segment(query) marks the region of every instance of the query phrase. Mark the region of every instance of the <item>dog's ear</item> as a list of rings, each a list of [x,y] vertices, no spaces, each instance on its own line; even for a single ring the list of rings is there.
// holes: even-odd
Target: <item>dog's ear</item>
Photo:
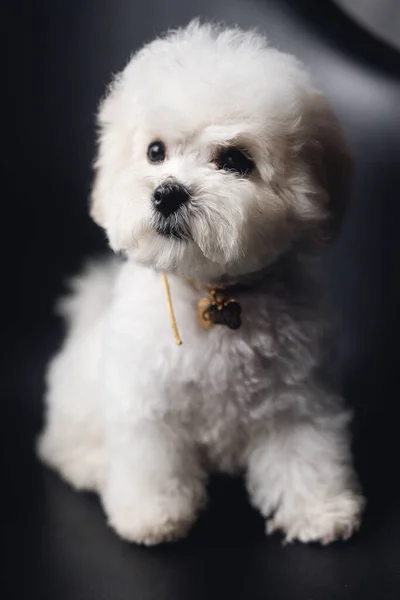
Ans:
[[[309,107],[310,113],[308,117],[311,132],[303,150],[307,154],[306,161],[312,170],[314,179],[322,191],[318,200],[326,215],[318,229],[317,234],[319,242],[329,242],[337,236],[350,198],[351,181],[353,172],[353,160],[343,132],[330,106],[322,94],[316,92],[312,97]]]
[[[90,215],[95,222],[101,227],[105,227],[105,209],[109,187],[107,171],[107,155],[109,151],[107,148],[107,132],[106,125],[101,122],[100,115],[98,118],[99,131],[97,155],[94,164],[94,177],[90,199]]]
[[[109,88],[105,97],[100,104],[97,116],[98,139],[97,144],[97,155],[94,164],[94,177],[90,199],[90,215],[96,223],[102,227],[105,227],[105,215],[107,204],[112,198],[113,192],[112,188],[116,180],[118,182],[119,156],[123,149],[123,137],[121,134],[116,117],[119,107],[117,101],[117,96],[116,92],[118,87],[119,78],[115,78]]]

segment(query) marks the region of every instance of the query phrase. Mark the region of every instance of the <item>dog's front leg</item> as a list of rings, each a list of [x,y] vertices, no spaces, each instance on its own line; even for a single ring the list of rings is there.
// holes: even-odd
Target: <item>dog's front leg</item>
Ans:
[[[121,421],[108,432],[108,446],[109,458],[107,478],[102,495],[102,501],[110,523],[120,536],[130,541],[148,545],[174,540],[184,537],[205,501],[204,475],[194,449],[180,431],[161,421],[146,419],[135,419],[134,423]]]
[[[347,539],[359,526],[364,500],[359,492],[356,475],[353,471],[347,427],[348,415],[340,409],[336,413],[300,416],[293,411],[278,414],[253,441],[248,457],[247,486],[253,503],[267,519],[267,533],[280,529],[288,542],[295,540],[306,542],[316,541],[325,544],[338,539]]]

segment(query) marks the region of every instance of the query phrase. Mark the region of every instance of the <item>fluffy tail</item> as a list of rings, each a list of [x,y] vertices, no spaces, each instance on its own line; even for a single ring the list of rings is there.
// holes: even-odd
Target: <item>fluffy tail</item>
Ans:
[[[56,312],[64,318],[70,331],[84,331],[98,320],[104,313],[110,304],[113,292],[114,284],[121,262],[114,258],[114,259],[92,262],[88,263],[81,274],[69,281],[70,294],[60,299],[56,306]]]

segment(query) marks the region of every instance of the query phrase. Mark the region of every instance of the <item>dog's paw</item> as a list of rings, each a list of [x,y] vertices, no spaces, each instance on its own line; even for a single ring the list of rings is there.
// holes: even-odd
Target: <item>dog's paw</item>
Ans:
[[[199,511],[205,503],[206,497],[204,487],[197,482],[191,486],[183,486],[175,491],[178,493],[160,494],[154,489],[139,493],[121,493],[121,490],[107,490],[102,498],[104,508],[106,512],[110,526],[125,540],[145,545],[153,545],[180,540],[185,537],[197,517]]]
[[[304,543],[311,542],[318,542],[324,545],[340,540],[347,540],[359,529],[362,513],[366,502],[363,497],[353,492],[347,492],[323,503],[299,506],[296,510],[287,511],[284,506],[278,508],[275,514],[267,521],[266,530],[268,535],[280,530],[285,535],[285,543],[289,543],[297,540]]]
[[[129,518],[118,515],[109,516],[109,523],[119,536],[128,541],[143,545],[150,546],[164,543],[177,541],[186,537],[194,519],[173,520],[166,515],[164,519],[160,518],[159,522],[147,522],[139,518],[135,518],[133,515]]]

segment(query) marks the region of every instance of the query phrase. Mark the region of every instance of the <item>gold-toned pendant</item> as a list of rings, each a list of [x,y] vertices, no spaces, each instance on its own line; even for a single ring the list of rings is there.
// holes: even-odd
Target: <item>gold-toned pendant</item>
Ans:
[[[241,306],[235,299],[227,299],[220,293],[214,290],[210,290],[210,294],[211,298],[201,298],[198,303],[198,310],[199,322],[202,327],[208,329],[213,325],[218,324],[225,325],[231,329],[238,329],[241,325]]]

